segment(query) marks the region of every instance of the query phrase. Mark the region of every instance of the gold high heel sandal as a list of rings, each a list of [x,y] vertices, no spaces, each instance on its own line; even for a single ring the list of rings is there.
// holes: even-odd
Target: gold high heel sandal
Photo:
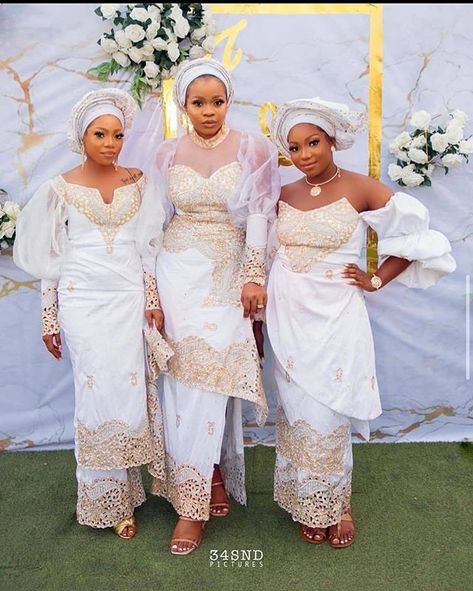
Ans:
[[[133,538],[137,533],[137,529],[135,517],[131,516],[132,517],[127,517],[118,522],[113,528],[115,532],[120,538],[129,540]],[[131,534],[125,535],[124,532],[126,528],[130,528],[133,532]]]
[[[226,517],[229,513],[229,501],[227,500],[226,502],[210,503],[209,508],[209,515],[216,517]],[[219,481],[211,484],[211,487],[222,485],[226,495],[226,490],[225,490],[223,481]],[[224,510],[220,512],[216,512],[215,509],[220,509]]]

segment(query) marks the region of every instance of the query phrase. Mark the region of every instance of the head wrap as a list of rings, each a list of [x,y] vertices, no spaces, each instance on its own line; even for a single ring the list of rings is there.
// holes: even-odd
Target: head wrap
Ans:
[[[227,103],[230,105],[233,100],[234,94],[233,82],[229,73],[225,67],[217,60],[211,59],[201,58],[184,62],[179,68],[176,76],[173,91],[173,96],[175,104],[181,111],[185,111],[186,94],[189,86],[196,78],[206,75],[210,75],[219,79],[224,85],[226,89]]]
[[[272,137],[281,153],[290,158],[288,136],[291,129],[299,123],[309,123],[317,126],[328,134],[327,135],[335,140],[335,148],[340,151],[353,146],[356,134],[365,128],[366,118],[364,113],[352,111],[345,104],[325,101],[317,97],[310,99],[298,99],[286,103],[279,108],[272,125]]]
[[[83,137],[87,128],[93,120],[105,114],[116,116],[120,121],[124,130],[128,130],[131,126],[137,106],[135,100],[125,91],[113,88],[92,91],[84,95],[72,108],[69,124],[68,139],[71,150],[77,153],[81,153]]]

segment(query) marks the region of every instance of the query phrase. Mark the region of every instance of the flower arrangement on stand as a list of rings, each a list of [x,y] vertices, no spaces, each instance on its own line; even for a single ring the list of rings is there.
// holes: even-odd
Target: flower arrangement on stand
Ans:
[[[12,201],[5,200],[8,196],[7,192],[0,188],[0,251],[10,249],[13,245],[15,238],[17,218],[20,212],[20,208],[18,204]]]
[[[447,174],[450,168],[459,166],[468,160],[469,155],[473,153],[473,136],[464,137],[464,127],[469,118],[463,111],[455,110],[449,114],[450,119],[445,125],[432,125],[432,121],[437,118],[426,111],[422,110],[413,114],[409,122],[411,126],[415,128],[412,132],[404,131],[393,140],[390,145],[390,152],[396,159],[396,163],[388,166],[388,174],[391,180],[395,181],[402,186],[412,187],[421,186],[431,186],[431,178],[435,168],[443,168]]]
[[[111,58],[88,71],[103,81],[123,69],[132,73],[131,93],[141,106],[147,94],[155,90],[161,90],[162,81],[174,77],[178,65],[186,60],[202,57],[213,52],[215,45],[213,35],[217,27],[208,9],[202,3],[188,3],[142,4],[126,4],[124,10],[121,4],[103,4],[94,12],[104,20],[112,20],[114,27],[111,31],[102,35],[98,43]]]

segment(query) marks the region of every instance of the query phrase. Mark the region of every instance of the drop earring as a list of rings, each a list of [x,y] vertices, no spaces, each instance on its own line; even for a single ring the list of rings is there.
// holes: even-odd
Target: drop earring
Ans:
[[[335,146],[332,145],[331,148],[332,153],[335,153],[336,149]]]
[[[114,161],[113,162],[113,166],[116,172],[118,169],[118,164],[116,160]]]
[[[81,168],[84,168],[84,166],[87,160],[87,156],[85,150],[84,144],[81,144],[81,151],[82,161]]]

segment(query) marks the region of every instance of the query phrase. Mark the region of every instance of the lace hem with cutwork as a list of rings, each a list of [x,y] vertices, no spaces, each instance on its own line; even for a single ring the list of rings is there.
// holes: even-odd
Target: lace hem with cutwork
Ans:
[[[42,335],[53,335],[60,332],[60,326],[58,320],[58,308],[57,283],[50,283],[42,289],[41,301],[42,313]]]
[[[132,516],[135,508],[143,503],[146,499],[139,468],[135,467],[127,470],[128,479],[124,481],[112,478],[103,478],[95,480],[91,483],[79,481],[78,486],[77,519],[80,524],[98,528],[113,527],[123,519]]]
[[[224,482],[227,494],[231,495],[237,502],[245,506],[247,502],[245,487],[245,466],[243,454],[232,454],[231,456],[227,457],[220,462],[220,467]]]
[[[76,445],[78,457],[78,463],[81,467],[94,470],[106,470],[127,468],[153,462],[155,458],[155,454],[152,435],[147,422],[135,431],[125,421],[113,420],[104,423],[95,429],[89,428],[83,423],[78,421],[76,427]]]
[[[151,494],[161,496],[167,499],[173,506],[179,516],[201,521],[205,521],[209,519],[209,509],[211,493],[211,486],[212,474],[206,477],[192,465],[179,465],[173,460],[169,454],[166,454],[166,473],[165,478],[153,478],[151,490]]]
[[[148,471],[156,478],[161,479],[165,479],[165,456],[164,433],[162,412],[159,400],[158,391],[155,382],[152,378],[147,377],[147,397],[148,417],[152,436],[154,452],[154,457],[152,462],[148,464]]]

